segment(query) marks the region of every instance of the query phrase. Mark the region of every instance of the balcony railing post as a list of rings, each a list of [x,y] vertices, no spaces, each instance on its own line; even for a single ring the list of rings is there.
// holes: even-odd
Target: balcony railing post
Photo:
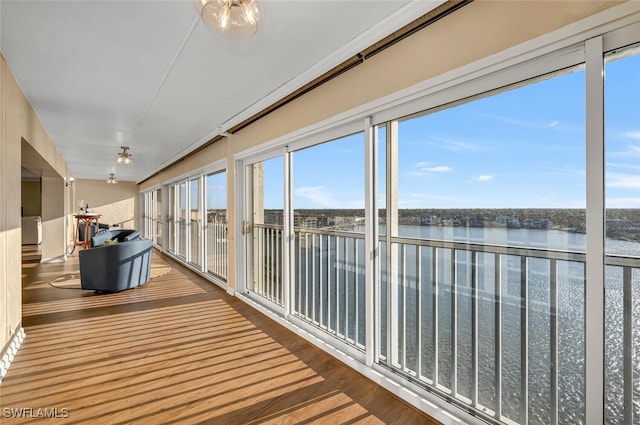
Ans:
[[[433,361],[433,385],[437,388],[439,384],[439,292],[438,288],[439,262],[439,249],[435,247],[432,247],[432,275],[431,279],[432,283],[432,303],[433,307],[432,316],[432,330],[433,334],[432,338],[433,350],[432,354],[433,356],[432,363]]]
[[[458,281],[457,276],[459,251],[456,249],[450,249],[451,254],[450,275],[451,306],[450,317],[451,341],[451,393],[453,397],[456,397],[458,393],[457,385],[458,379],[458,369],[457,365],[458,351],[458,338],[457,325],[458,321],[457,312],[457,307],[458,303],[457,296]]]
[[[416,308],[417,315],[416,313],[415,325],[417,336],[417,346],[416,353],[417,357],[416,366],[416,375],[419,379],[422,375],[423,356],[422,325],[422,306],[423,298],[421,289],[422,275],[421,271],[422,267],[421,248],[420,246],[416,245],[415,249],[416,261],[415,278]]]
[[[520,289],[521,291],[520,295],[521,315],[520,320],[521,328],[520,332],[521,352],[521,378],[520,401],[520,425],[528,425],[528,407],[529,403],[528,396],[529,392],[528,387],[528,302],[528,261],[527,257],[521,257],[520,274]]]
[[[471,406],[478,407],[478,312],[478,275],[479,271],[478,258],[479,255],[478,251],[472,251],[471,254],[471,335],[471,356],[472,360],[471,373],[472,373],[471,380],[472,385],[471,394]]]
[[[623,362],[624,398],[624,425],[632,425],[634,422],[634,345],[633,330],[633,296],[634,296],[631,267],[624,266],[623,269],[623,346],[624,358]]]
[[[495,416],[499,421],[502,417],[502,287],[502,255],[495,252],[494,257],[494,315],[495,319],[494,324],[495,344],[494,348],[495,364],[494,376],[495,396]]]
[[[558,399],[558,371],[559,367],[558,344],[558,299],[557,276],[557,260],[551,258],[549,267],[550,277],[549,311],[550,317],[550,391],[551,425],[557,425],[559,420],[558,415],[559,408]]]

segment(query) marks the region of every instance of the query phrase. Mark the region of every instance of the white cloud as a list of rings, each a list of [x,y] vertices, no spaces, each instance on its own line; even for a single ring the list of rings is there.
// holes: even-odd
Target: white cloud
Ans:
[[[472,181],[482,183],[486,183],[491,182],[495,180],[495,177],[491,175],[481,175],[472,178]]]
[[[305,199],[321,207],[335,207],[337,204],[330,194],[327,193],[325,186],[315,186],[311,187],[301,187],[295,190],[294,193],[295,196]]]
[[[482,149],[477,145],[472,143],[464,142],[460,141],[448,140],[443,147],[449,150],[457,153],[478,151]]]
[[[434,166],[436,167],[421,168],[420,171],[423,172],[434,172],[432,173],[441,172],[449,172],[453,171],[450,167],[446,166]]]
[[[607,186],[610,187],[615,188],[636,189],[640,189],[640,175],[636,174],[627,174],[611,173],[607,173]]]
[[[553,128],[554,128],[559,125],[559,122],[556,120],[552,121],[549,125],[548,123],[548,127]]]
[[[640,170],[640,165],[632,164],[628,164],[616,162],[606,162],[607,171],[608,170],[615,168],[619,168],[636,170]]]
[[[432,163],[424,162],[418,162],[414,164],[412,168],[417,168],[417,170],[411,171],[409,173],[410,176],[417,177],[424,177],[432,175],[434,173],[449,172],[453,171],[451,167],[444,165],[433,165]]]
[[[628,131],[630,132],[626,132],[622,135],[625,137],[634,140],[640,140],[640,131]]]
[[[428,144],[434,146],[438,148],[445,149],[457,153],[474,152],[487,150],[487,146],[480,145],[475,143],[459,140],[441,136],[437,134],[429,134],[425,136],[427,137]]]
[[[606,199],[606,204],[607,208],[636,208],[640,207],[640,197],[635,198],[631,197],[614,197]]]

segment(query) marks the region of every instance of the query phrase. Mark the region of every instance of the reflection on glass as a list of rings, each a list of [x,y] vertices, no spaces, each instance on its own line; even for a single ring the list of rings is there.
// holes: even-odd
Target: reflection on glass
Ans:
[[[190,235],[190,262],[198,266],[201,265],[201,219],[202,212],[200,208],[200,178],[190,180],[189,184],[190,196],[190,215],[189,219]]]
[[[377,175],[377,198],[378,206],[377,223],[378,227],[380,256],[377,265],[378,269],[380,302],[380,306],[387,306],[388,300],[387,291],[388,287],[387,276],[387,262],[389,259],[386,254],[386,245],[382,238],[386,236],[385,231],[387,218],[386,214],[387,190],[386,168],[387,160],[387,129],[385,124],[375,127],[375,134],[378,150]],[[387,347],[388,337],[387,323],[389,319],[386,308],[379,309],[379,325],[377,339],[380,358],[386,362],[388,352]]]
[[[380,362],[403,376],[463,401],[479,412],[502,420],[520,422],[526,413],[531,423],[581,423],[585,416],[584,323],[585,266],[580,257],[585,251],[586,160],[585,137],[585,76],[581,66],[562,72],[392,123],[378,129],[378,138],[388,137],[385,166],[379,165],[379,177],[385,171],[387,184],[396,189],[386,194],[387,221],[380,221],[379,234],[388,236],[381,252],[381,315]],[[566,251],[573,252],[579,260],[566,261]],[[536,251],[522,252],[525,247]]]
[[[175,227],[176,223],[175,223],[176,191],[176,185],[169,185],[169,193],[167,207],[167,218],[168,240],[168,249],[170,253],[175,253],[175,239],[176,231]]]
[[[156,228],[155,243],[162,247],[163,240],[162,238],[163,230],[163,215],[162,210],[163,212],[162,193],[162,189],[158,189],[155,191],[156,195]]]
[[[293,153],[293,192],[295,248],[293,311],[297,316],[358,348],[365,348],[365,296],[364,189],[364,135],[360,133],[297,151]]]
[[[179,256],[186,257],[186,243],[187,235],[186,231],[187,209],[187,201],[186,182],[178,184],[178,206],[177,229],[178,248],[177,253]]]
[[[638,423],[640,419],[640,337],[638,333],[640,318],[640,131],[640,117],[636,101],[640,95],[640,44],[609,53],[605,57],[605,176],[606,229],[605,254],[623,257],[625,264],[613,264],[615,258],[607,257],[605,273],[605,372],[605,419],[608,424]]]
[[[284,192],[283,163],[283,156],[274,158],[249,165],[245,169],[246,174],[248,205],[248,215],[243,227],[246,234],[248,248],[247,253],[248,289],[258,295],[279,305],[283,304],[282,276],[283,252],[282,252]]]
[[[206,200],[205,200],[207,212],[206,235],[207,257],[207,271],[211,274],[226,280],[227,276],[227,256],[228,252],[227,243],[227,212],[226,171],[207,175],[206,180]]]

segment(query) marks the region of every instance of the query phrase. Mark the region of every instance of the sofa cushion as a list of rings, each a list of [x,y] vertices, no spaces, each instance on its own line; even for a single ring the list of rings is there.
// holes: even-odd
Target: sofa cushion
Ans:
[[[140,235],[139,236],[139,231],[135,231],[131,233],[130,233],[123,238],[124,241],[128,241],[135,240],[139,239]]]
[[[115,239],[119,242],[124,242],[136,240],[140,238],[139,231],[132,229],[121,229],[117,230],[107,230],[96,235],[91,238],[91,246],[96,247],[100,246],[105,240],[110,239]]]
[[[109,229],[99,233],[95,235],[91,238],[91,246],[94,247],[101,246],[101,245],[105,240],[112,239],[113,237],[112,233]]]

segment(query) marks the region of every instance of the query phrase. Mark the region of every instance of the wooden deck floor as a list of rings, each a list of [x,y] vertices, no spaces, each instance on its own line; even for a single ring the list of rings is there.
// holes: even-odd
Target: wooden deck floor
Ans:
[[[64,274],[77,272],[77,253],[65,263],[51,264],[23,263],[23,324],[27,336],[0,388],[0,415],[2,424],[50,423],[71,424],[283,424],[352,424],[359,423],[432,424],[436,422],[281,326],[170,259],[154,253],[153,265],[169,264],[171,271],[140,288],[115,294],[100,295],[78,289],[63,289],[50,286],[48,282]],[[28,409],[26,419],[7,418],[7,409]],[[69,417],[52,420],[31,418],[44,413],[57,409],[57,415]]]

